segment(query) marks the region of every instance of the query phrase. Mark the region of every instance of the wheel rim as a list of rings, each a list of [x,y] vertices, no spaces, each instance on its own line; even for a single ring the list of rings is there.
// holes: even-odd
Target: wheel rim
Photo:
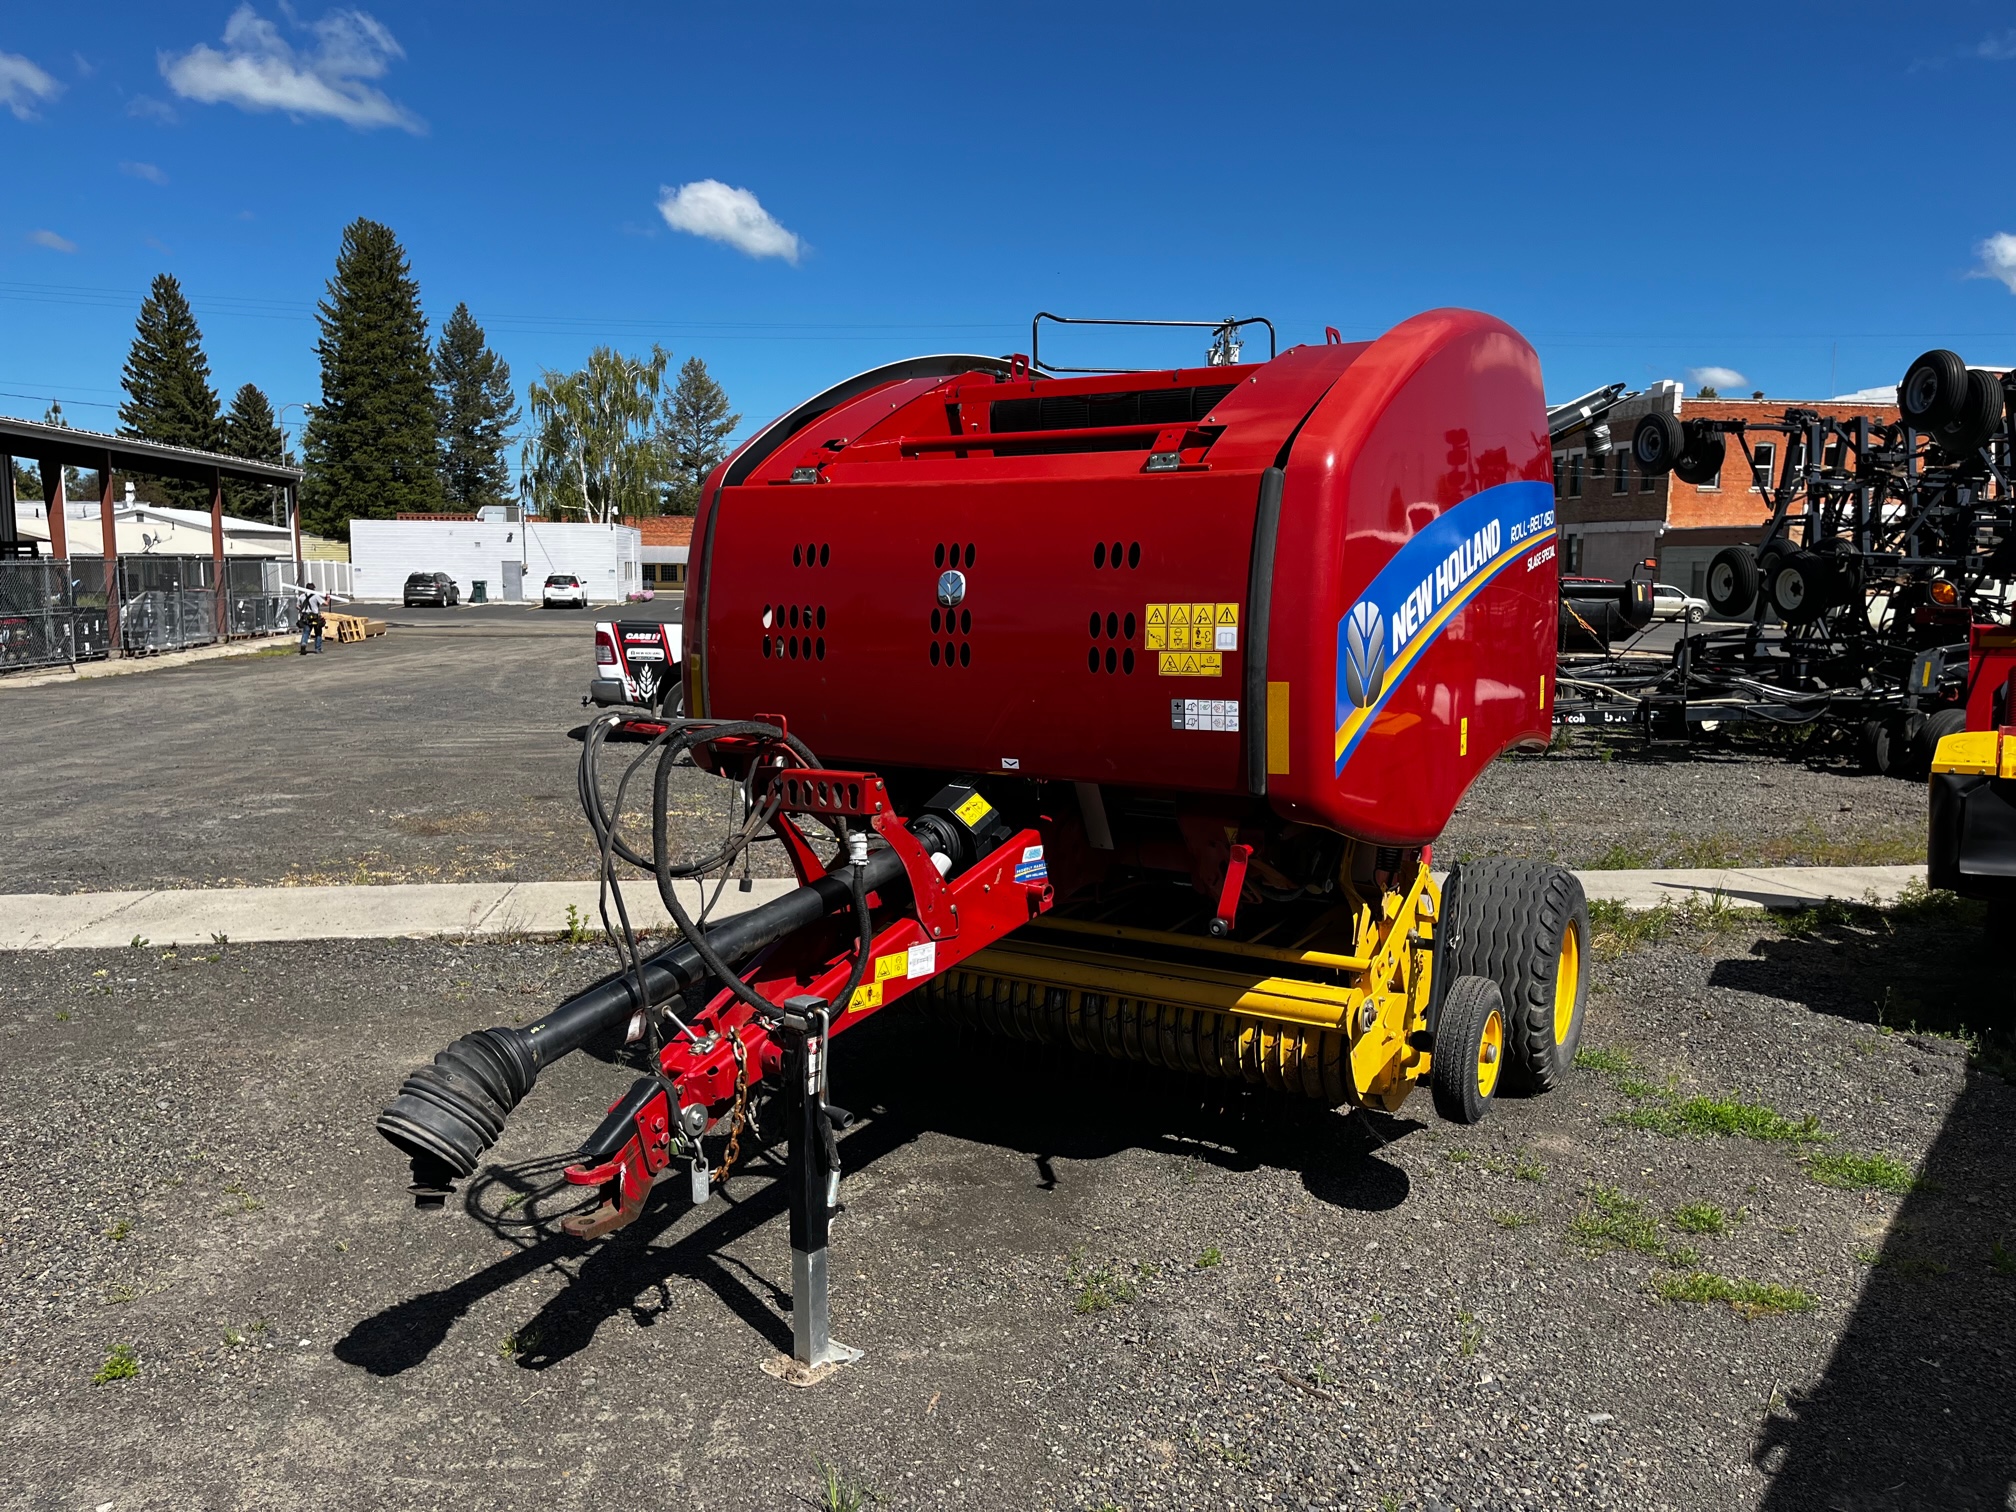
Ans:
[[[1779,575],[1776,587],[1776,595],[1780,604],[1789,610],[1796,611],[1802,608],[1806,597],[1804,577],[1794,569],[1785,569]]]
[[[1721,601],[1726,601],[1734,597],[1734,571],[1727,563],[1718,563],[1711,569],[1710,582],[1711,597]]]
[[[1504,1043],[1504,1026],[1501,1013],[1494,1008],[1487,1017],[1480,1037],[1475,1067],[1477,1091],[1482,1098],[1490,1098],[1495,1090],[1502,1064]]]
[[[1579,993],[1580,973],[1580,933],[1571,922],[1565,930],[1559,947],[1554,999],[1554,1038],[1557,1045],[1565,1043],[1572,1028]]]

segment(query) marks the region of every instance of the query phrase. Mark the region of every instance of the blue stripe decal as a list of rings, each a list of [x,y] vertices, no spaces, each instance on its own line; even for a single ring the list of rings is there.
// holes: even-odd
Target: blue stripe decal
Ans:
[[[1337,626],[1335,773],[1339,774],[1402,680],[1470,599],[1510,564],[1554,541],[1556,530],[1553,488],[1545,481],[1515,481],[1488,488],[1444,512],[1398,549]]]

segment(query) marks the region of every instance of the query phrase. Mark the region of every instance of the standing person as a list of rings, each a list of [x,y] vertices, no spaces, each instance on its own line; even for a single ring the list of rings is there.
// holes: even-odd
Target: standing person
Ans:
[[[309,654],[311,633],[314,653],[319,654],[322,650],[324,624],[323,609],[327,599],[313,583],[303,586],[298,624],[300,631],[299,654]]]

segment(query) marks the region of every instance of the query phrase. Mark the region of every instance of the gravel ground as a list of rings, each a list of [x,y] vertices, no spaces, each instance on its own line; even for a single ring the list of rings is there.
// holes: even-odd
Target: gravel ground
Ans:
[[[593,675],[592,620],[610,613],[481,606],[472,611],[396,611],[387,636],[306,658],[285,652],[53,686],[0,688],[0,760],[50,798],[9,809],[9,843],[0,854],[0,892],[55,892],[198,886],[571,879],[595,876],[595,852],[574,793],[579,746],[565,736],[588,717],[580,702]],[[725,813],[724,785],[689,771],[679,774],[675,807],[711,834]],[[676,599],[626,608],[626,617],[677,612]],[[756,865],[786,870],[774,847],[760,847]]]
[[[638,1224],[594,1249],[557,1237],[539,1189],[629,1074],[583,1056],[555,1068],[513,1122],[469,1208],[417,1215],[370,1120],[408,1068],[469,1027],[525,1019],[601,969],[599,953],[549,944],[410,942],[16,955],[0,978],[0,1385],[9,1508],[822,1507],[815,1455],[891,1509],[1076,1509],[2004,1508],[2016,1470],[2016,1274],[2016,1177],[2006,1157],[2016,1089],[1968,1059],[1961,1042],[1910,1032],[1998,989],[1971,923],[1924,908],[1790,933],[1762,925],[1677,926],[1599,964],[1587,1045],[1623,1057],[1542,1099],[1503,1101],[1473,1130],[1435,1123],[1423,1098],[1398,1117],[1348,1116],[958,1036],[898,1008],[836,1044],[834,1096],[867,1117],[843,1138],[848,1209],[836,1228],[835,1333],[868,1353],[826,1385],[793,1392],[756,1368],[787,1341],[788,1243],[772,1170],[755,1158],[706,1209],[661,1196]],[[1816,1124],[1829,1143],[1671,1136],[1617,1121],[1660,1122],[1694,1094],[1735,1094]],[[1747,1316],[1727,1304],[1660,1301],[1658,1286],[1695,1273],[1797,1289],[1811,1309]],[[1888,1153],[1923,1175],[1910,1195],[1819,1185],[1817,1156]],[[1730,1216],[1726,1235],[1685,1233],[1669,1213],[1698,1202]],[[135,1373],[92,1384],[122,1345]]]
[[[1704,743],[1691,748],[1647,747],[1635,737],[1579,736],[1574,744],[1537,756],[1506,756],[1492,765],[1471,788],[1435,849],[1445,862],[1495,854],[1550,859],[1572,867],[1604,869],[1754,865],[1860,865],[1923,862],[1926,842],[1926,790],[1923,784],[1860,774],[1830,762]]]

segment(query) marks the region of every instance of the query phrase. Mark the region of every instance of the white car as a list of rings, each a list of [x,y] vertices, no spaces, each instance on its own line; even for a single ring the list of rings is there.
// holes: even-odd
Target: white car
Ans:
[[[589,603],[586,587],[576,575],[557,573],[548,576],[545,580],[542,595],[542,606],[547,608],[558,607],[587,608]]]
[[[1653,587],[1653,613],[1655,618],[1669,621],[1684,620],[1689,623],[1700,623],[1706,616],[1710,607],[1705,600],[1688,594],[1678,587],[1670,584],[1656,583]]]

